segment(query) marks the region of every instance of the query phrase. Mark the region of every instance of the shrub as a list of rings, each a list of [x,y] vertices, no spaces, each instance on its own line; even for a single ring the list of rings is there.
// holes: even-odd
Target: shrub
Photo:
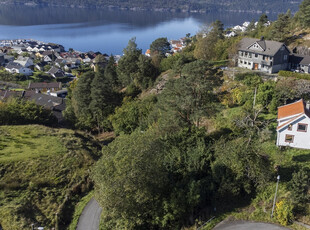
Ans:
[[[310,76],[309,74],[299,73],[288,71],[280,70],[282,71],[279,71],[278,75],[284,77],[294,77],[299,79],[310,80]]]
[[[278,202],[277,203],[276,205],[275,216],[277,220],[280,224],[285,226],[291,223],[293,219],[293,214],[292,209],[293,211],[293,206],[286,200],[282,200]]]

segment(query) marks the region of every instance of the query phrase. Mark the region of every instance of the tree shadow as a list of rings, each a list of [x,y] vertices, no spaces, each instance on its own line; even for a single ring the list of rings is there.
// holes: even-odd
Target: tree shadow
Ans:
[[[293,156],[292,160],[296,162],[306,162],[310,161],[310,153],[308,154],[304,154],[296,156]]]
[[[280,175],[280,181],[285,182],[289,182],[292,178],[292,174],[295,172],[299,171],[299,170],[298,166],[290,166],[286,167],[280,167],[278,171],[278,175]]]

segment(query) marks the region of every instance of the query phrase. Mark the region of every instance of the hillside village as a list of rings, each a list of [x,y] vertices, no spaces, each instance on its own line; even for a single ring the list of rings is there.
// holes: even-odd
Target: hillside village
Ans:
[[[0,149],[4,154],[0,156],[0,189],[0,228],[14,225],[17,230],[22,225],[24,229],[34,222],[52,228],[75,229],[81,211],[77,204],[83,198],[84,205],[94,196],[102,208],[100,228],[105,229],[173,229],[194,229],[209,230],[223,220],[249,220],[283,225],[298,230],[310,224],[309,207],[309,173],[310,77],[309,73],[310,57],[297,51],[303,43],[299,41],[308,31],[285,32],[283,36],[279,36],[277,21],[271,23],[263,13],[258,22],[247,22],[226,30],[219,20],[195,35],[169,41],[165,38],[156,39],[144,54],[137,46],[135,38],[130,39],[123,55],[110,56],[99,52],[81,52],[71,49],[67,51],[60,45],[25,39],[0,41],[0,56],[0,120],[1,124]],[[27,168],[32,160],[36,161],[38,172]],[[284,23],[294,18],[289,13],[278,16],[285,18]],[[46,159],[49,166],[44,168]],[[82,166],[81,171],[73,173]]]

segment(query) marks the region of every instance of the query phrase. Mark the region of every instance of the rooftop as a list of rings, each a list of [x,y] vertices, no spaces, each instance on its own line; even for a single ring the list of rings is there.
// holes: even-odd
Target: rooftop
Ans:
[[[299,115],[300,114],[305,113],[306,109],[305,108],[305,104],[303,100],[304,99],[302,99],[298,101],[290,104],[279,107],[278,108],[278,119],[281,119],[286,117],[290,117],[295,115]]]

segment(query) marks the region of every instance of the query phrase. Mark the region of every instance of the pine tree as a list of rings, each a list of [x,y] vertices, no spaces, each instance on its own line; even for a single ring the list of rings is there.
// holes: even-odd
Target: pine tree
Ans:
[[[91,101],[89,105],[89,108],[91,112],[93,121],[95,124],[97,128],[98,132],[100,132],[103,128],[107,116],[113,112],[115,105],[115,95],[111,86],[108,80],[103,76],[105,75],[101,73],[97,73],[94,78],[91,84]]]
[[[310,26],[310,0],[304,0],[300,5],[298,15],[299,20],[302,25],[307,27]]]

